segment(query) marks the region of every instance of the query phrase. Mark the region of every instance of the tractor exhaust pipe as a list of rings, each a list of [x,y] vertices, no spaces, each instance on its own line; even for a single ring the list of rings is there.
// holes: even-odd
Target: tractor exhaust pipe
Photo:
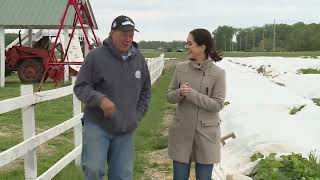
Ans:
[[[21,30],[19,30],[19,42],[20,48],[22,45],[21,34]]]

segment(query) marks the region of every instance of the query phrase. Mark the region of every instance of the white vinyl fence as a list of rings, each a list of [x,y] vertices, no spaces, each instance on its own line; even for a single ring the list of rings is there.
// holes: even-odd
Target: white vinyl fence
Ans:
[[[81,110],[81,102],[73,95],[73,117],[58,125],[39,134],[35,135],[35,119],[34,108],[36,104],[58,98],[73,94],[73,85],[57,89],[34,93],[33,92],[33,85],[21,85],[21,96],[1,101],[0,102],[0,114],[1,114],[18,109],[22,109],[22,121],[23,137],[24,141],[0,153],[0,167],[1,167],[15,160],[20,157],[24,156],[24,161],[25,179],[51,179],[67,165],[73,160],[75,159],[76,165],[80,165],[80,158],[82,138],[82,133],[81,120],[82,115]],[[72,128],[74,128],[74,141],[75,149],[74,149],[45,172],[37,178],[37,166],[36,147]]]
[[[160,77],[164,68],[164,54],[162,54],[158,57],[154,58],[148,58],[146,59],[150,73],[151,83],[152,84]]]
[[[82,130],[81,119],[83,115],[81,112],[81,103],[73,93],[73,85],[57,89],[33,93],[33,85],[21,85],[21,96],[0,101],[0,115],[17,109],[22,109],[22,121],[23,137],[24,141],[0,153],[0,168],[5,165],[23,156],[24,156],[24,161],[25,179],[28,180],[44,180],[51,179],[63,169],[67,165],[74,160],[76,165],[80,165],[80,158],[82,143]],[[51,100],[70,95],[73,94],[73,117],[58,125],[39,134],[35,134],[35,120],[34,107],[39,103]],[[37,164],[36,147],[72,128],[74,129],[74,149],[61,159],[40,176],[37,175]],[[164,66],[164,58],[163,55],[157,58],[149,58],[147,61],[150,73],[152,84],[160,77]],[[73,77],[73,84],[75,80]]]

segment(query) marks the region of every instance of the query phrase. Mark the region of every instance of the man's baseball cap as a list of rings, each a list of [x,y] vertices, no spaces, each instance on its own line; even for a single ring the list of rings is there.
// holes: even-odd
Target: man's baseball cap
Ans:
[[[135,30],[135,25],[132,19],[126,16],[122,15],[121,15],[117,17],[113,20],[111,27],[111,30],[128,31],[135,31],[139,32],[136,28]]]

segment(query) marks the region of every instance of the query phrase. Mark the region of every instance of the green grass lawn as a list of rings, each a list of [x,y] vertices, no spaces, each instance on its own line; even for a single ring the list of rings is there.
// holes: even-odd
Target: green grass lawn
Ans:
[[[145,57],[152,58],[159,57],[161,53],[162,55],[162,52],[161,52],[143,52],[143,54]]]
[[[144,117],[135,133],[135,153],[134,180],[140,180],[144,175],[144,171],[148,166],[145,156],[148,152],[167,147],[167,137],[162,135],[163,128],[162,121],[163,112],[169,108],[166,102],[166,92],[173,73],[173,67],[165,70],[163,76],[152,86],[152,97],[149,109]],[[72,117],[72,96],[64,97],[35,105],[36,127],[37,134],[57,125]],[[71,129],[37,148],[38,176],[44,172],[56,162],[73,149],[73,131]],[[22,134],[21,110],[17,110],[0,115],[0,151],[3,151],[23,141]],[[0,180],[13,180],[24,179],[23,161],[21,158],[5,166],[0,168]],[[6,88],[0,88],[0,100],[7,99],[11,97],[19,96],[20,92],[20,83],[16,76],[7,77]],[[57,175],[54,179],[61,180],[78,179],[82,179],[82,171],[80,167],[76,167],[73,161]],[[45,83],[44,89],[53,89],[52,82]],[[37,85],[34,85],[34,89],[37,90]]]
[[[183,59],[187,59],[187,55],[186,52],[165,52],[164,57],[167,58],[172,58]]]
[[[148,152],[156,150],[163,149],[167,147],[167,137],[163,136],[162,134],[164,127],[162,123],[163,113],[170,107],[167,103],[166,99],[166,95],[167,89],[171,80],[173,72],[173,67],[166,69],[162,77],[153,85],[152,90],[152,96],[150,105],[148,111],[141,122],[135,134],[135,143],[136,157],[134,169],[135,174],[134,175],[134,179],[141,179],[145,168],[147,168],[148,163],[146,160],[145,156]]]
[[[153,58],[157,57],[161,54],[164,52],[162,52],[157,50],[149,49],[141,49],[141,51],[145,57],[149,58]]]

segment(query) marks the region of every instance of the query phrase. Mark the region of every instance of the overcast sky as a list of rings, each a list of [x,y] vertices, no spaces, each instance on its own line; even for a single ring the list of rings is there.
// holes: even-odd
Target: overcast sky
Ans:
[[[195,28],[205,28],[211,32],[219,26],[226,25],[232,26],[238,28],[245,28],[255,26],[262,26],[266,24],[273,24],[274,19],[279,23],[293,24],[297,22],[312,23],[320,23],[320,0],[219,0],[221,1],[213,0],[90,0],[94,14],[96,18],[99,29],[96,34],[102,39],[106,38],[110,31],[110,27],[113,19],[119,15],[126,15],[132,18],[136,24],[136,28],[140,31],[135,34],[135,41],[139,41],[144,40],[148,41],[153,40],[167,41],[180,40],[186,40],[188,33]],[[7,30],[10,32],[15,30]]]
[[[242,27],[261,26],[267,23],[272,23],[275,18],[277,23],[283,23],[292,24],[301,21],[307,23],[320,23],[320,0],[222,0],[218,1],[214,0],[112,0],[90,0],[99,28],[98,35],[102,38],[106,37],[110,30],[110,24],[115,17],[122,14],[130,17],[135,21],[136,27],[140,32],[135,35],[135,41],[148,40],[160,40],[164,41],[181,40],[185,40],[189,31],[195,28],[205,28],[211,31],[215,29],[220,25],[228,25],[236,27]]]
[[[130,17],[135,21],[136,27],[140,32],[135,34],[135,41],[148,40],[160,40],[164,41],[181,40],[185,40],[189,31],[195,28],[203,28],[207,29],[211,32],[220,25],[229,25],[235,27],[242,27],[261,26],[267,23],[270,24],[276,19],[276,23],[283,23],[292,24],[301,21],[307,23],[320,23],[320,0],[222,0],[218,1],[214,0],[112,0],[90,0],[99,28],[98,35],[102,38],[106,37],[110,30],[110,24],[115,17],[122,14]]]

